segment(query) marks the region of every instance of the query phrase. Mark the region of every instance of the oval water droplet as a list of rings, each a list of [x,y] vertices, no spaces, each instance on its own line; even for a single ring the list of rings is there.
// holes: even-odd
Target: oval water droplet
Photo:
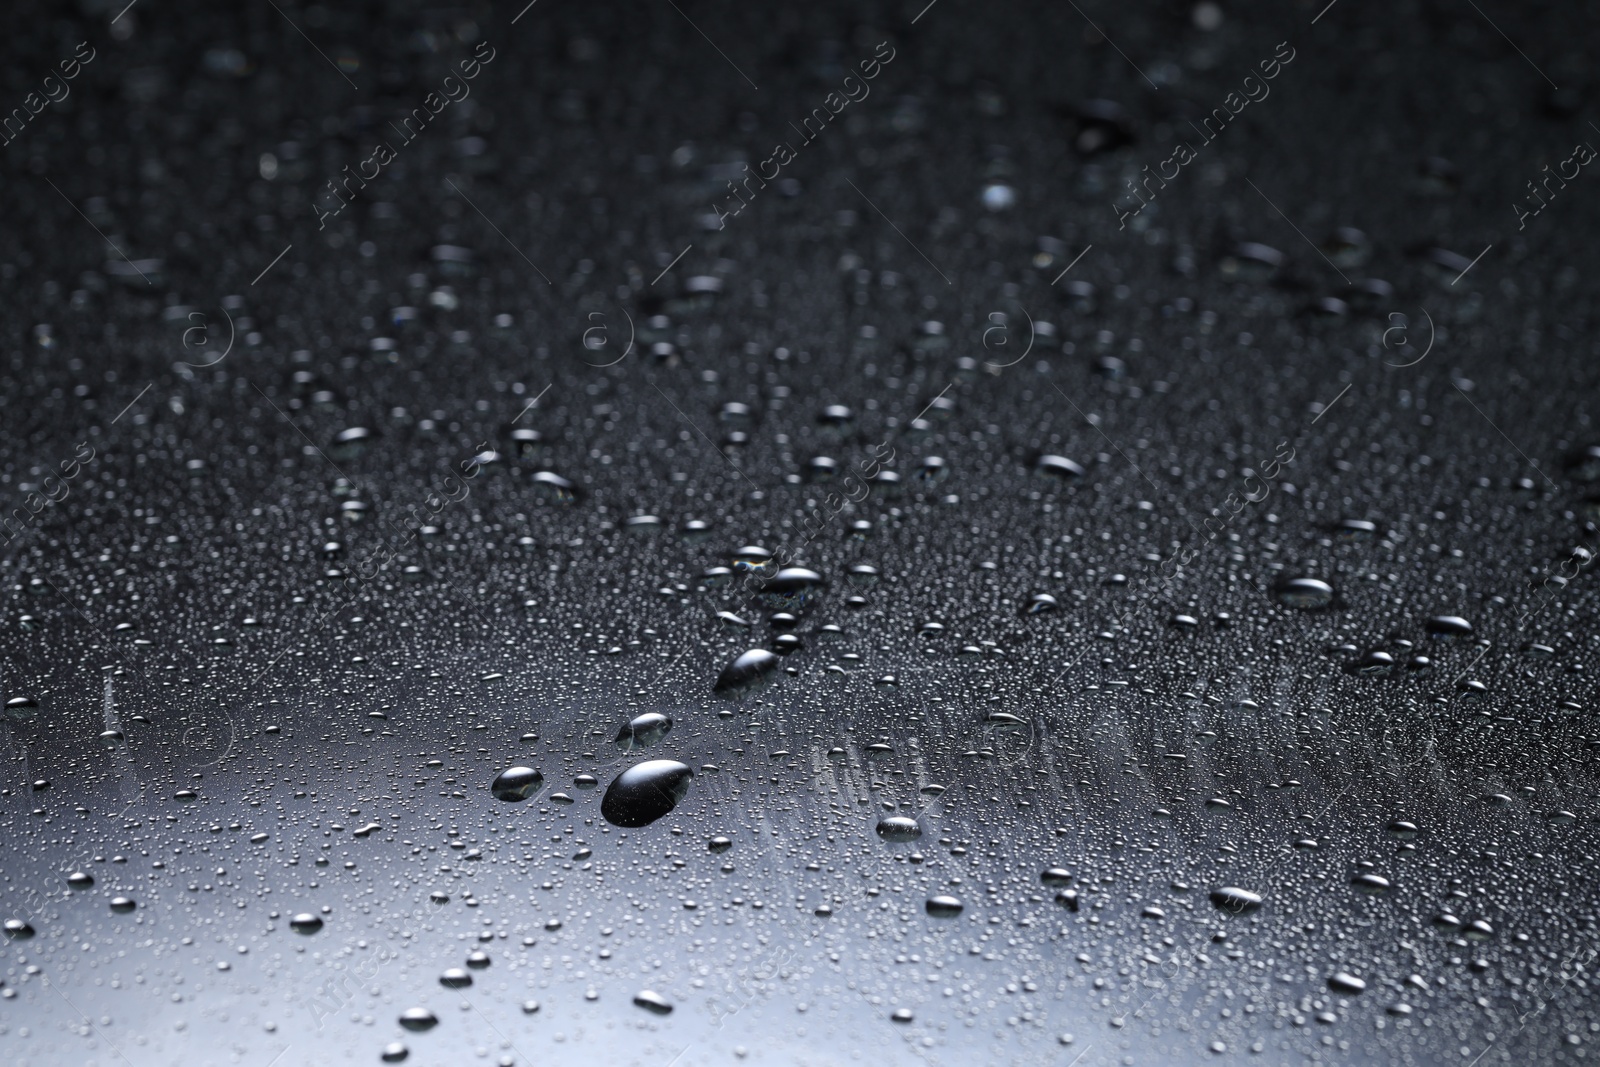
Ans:
[[[781,661],[777,655],[767,649],[757,648],[746,651],[725,667],[714,684],[713,692],[719,695],[738,698],[745,695],[771,681]]]
[[[922,836],[922,828],[916,820],[907,816],[887,816],[877,823],[876,832],[883,840],[893,842],[903,842],[914,841]]]
[[[1459,616],[1442,615],[1428,619],[1425,628],[1430,637],[1440,641],[1449,641],[1470,636],[1473,632],[1473,627],[1467,620]]]
[[[1238,887],[1226,886],[1211,891],[1209,897],[1211,902],[1217,909],[1237,914],[1252,912],[1261,906],[1263,899],[1259,894]]]
[[[767,606],[787,611],[802,610],[821,593],[826,583],[820,574],[807,568],[799,567],[787,567],[780,570],[762,586],[759,598]]]
[[[1334,588],[1326,582],[1318,579],[1306,577],[1298,577],[1279,582],[1274,589],[1274,594],[1281,604],[1301,610],[1317,610],[1328,607],[1334,600]]]
[[[491,793],[496,799],[507,802],[521,802],[536,794],[542,787],[544,779],[541,772],[535,769],[523,766],[514,766],[500,773],[491,784]]]
[[[1361,994],[1366,989],[1366,981],[1342,971],[1327,979],[1328,988],[1334,992],[1352,996]]]
[[[669,1002],[659,993],[649,989],[638,992],[633,998],[633,1003],[638,1006],[658,1015],[667,1015],[673,1011],[673,1005]]]
[[[418,1032],[425,1032],[432,1029],[439,1021],[436,1015],[428,1009],[421,1007],[413,1007],[406,1010],[399,1015],[399,1025],[408,1030]]]
[[[677,761],[661,759],[648,761],[629,768],[612,781],[601,801],[601,814],[609,822],[620,827],[643,827],[670,813],[687,792],[694,772],[686,765]]]
[[[631,751],[637,748],[644,748],[656,744],[672,730],[673,722],[669,716],[658,712],[648,712],[635,717],[621,727],[614,741],[623,751]]]

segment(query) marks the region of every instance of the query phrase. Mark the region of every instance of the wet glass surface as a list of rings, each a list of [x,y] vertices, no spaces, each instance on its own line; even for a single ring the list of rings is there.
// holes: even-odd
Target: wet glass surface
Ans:
[[[726,1064],[1586,1063],[1596,1042],[1594,602],[1600,439],[1593,422],[1590,22],[1579,4],[1524,9],[1186,4],[1159,9],[931,3],[780,9],[668,5],[255,6],[209,11],[91,0],[14,12],[4,104],[0,485],[0,1064],[533,1064],[568,1056],[655,1067]]]

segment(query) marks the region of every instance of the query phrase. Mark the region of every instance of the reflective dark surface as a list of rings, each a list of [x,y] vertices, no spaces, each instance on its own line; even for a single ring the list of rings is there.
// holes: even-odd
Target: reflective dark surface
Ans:
[[[1323,5],[734,7],[730,4],[177,8],[85,2],[14,11],[6,67],[4,302],[0,651],[0,1062],[22,1064],[531,1064],[567,1056],[633,1064],[1585,1063],[1600,1034],[1596,1008],[1594,561],[1600,462],[1594,407],[1591,22],[1582,6]]]

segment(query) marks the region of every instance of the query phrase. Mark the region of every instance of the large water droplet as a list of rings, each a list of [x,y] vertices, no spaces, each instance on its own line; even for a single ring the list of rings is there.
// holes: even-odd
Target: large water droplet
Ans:
[[[740,697],[771,681],[774,672],[781,662],[778,656],[769,650],[757,648],[746,651],[723,669],[713,687],[713,693],[733,697]]]
[[[628,769],[611,782],[602,800],[600,813],[609,822],[620,827],[643,827],[671,812],[688,790],[693,776],[692,769],[676,760],[649,760]]]
[[[402,1012],[398,1020],[400,1025],[407,1030],[419,1032],[424,1032],[432,1029],[439,1021],[436,1015],[428,1009],[421,1007],[413,1007]]]
[[[541,772],[535,769],[523,766],[514,766],[500,773],[491,784],[491,793],[498,800],[509,802],[520,802],[536,794],[543,785],[543,777]]]
[[[656,712],[648,712],[635,717],[621,728],[615,739],[615,743],[625,751],[651,746],[660,741],[672,728],[673,723],[671,718],[664,714]]]
[[[4,711],[6,718],[14,722],[25,722],[30,721],[36,717],[39,711],[39,702],[31,696],[18,696],[9,699],[5,702]]]

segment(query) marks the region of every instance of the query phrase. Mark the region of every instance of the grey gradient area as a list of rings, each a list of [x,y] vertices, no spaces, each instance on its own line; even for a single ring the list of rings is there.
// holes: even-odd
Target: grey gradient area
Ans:
[[[640,1065],[1586,1064],[1597,1049],[1595,596],[1600,469],[1596,405],[1593,12],[1578,4],[1405,3],[740,5],[728,3],[79,4],[13,6],[0,83],[0,1064],[47,1066],[600,1063]]]

